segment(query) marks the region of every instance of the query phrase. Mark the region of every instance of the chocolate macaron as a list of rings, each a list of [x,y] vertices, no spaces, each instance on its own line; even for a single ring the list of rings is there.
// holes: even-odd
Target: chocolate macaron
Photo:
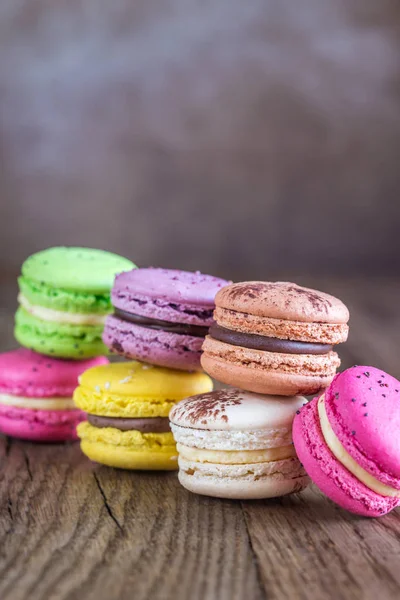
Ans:
[[[211,328],[203,346],[202,365],[205,371],[217,380],[252,392],[290,396],[298,394],[311,395],[328,386],[332,380],[341,362],[333,347],[347,340],[349,311],[339,299],[322,292],[306,288],[287,282],[255,282],[231,283],[216,294],[214,318],[216,322]]]

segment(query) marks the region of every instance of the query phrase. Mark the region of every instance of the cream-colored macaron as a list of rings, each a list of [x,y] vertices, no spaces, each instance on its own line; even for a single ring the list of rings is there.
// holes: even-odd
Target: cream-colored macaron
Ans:
[[[184,487],[193,492],[216,497],[242,499],[275,497],[299,491],[305,488],[309,481],[296,455],[292,441],[292,425],[295,414],[307,400],[300,396],[287,397],[259,395],[236,389],[226,389],[190,397],[178,403],[170,413],[171,427],[179,454],[179,480]]]

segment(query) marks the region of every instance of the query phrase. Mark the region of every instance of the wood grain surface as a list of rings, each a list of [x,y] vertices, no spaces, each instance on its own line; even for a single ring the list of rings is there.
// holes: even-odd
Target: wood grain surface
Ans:
[[[190,494],[180,486],[174,473],[138,473],[119,471],[92,464],[81,454],[78,444],[44,445],[23,442],[0,436],[0,600],[187,600],[331,599],[348,600],[398,599],[400,595],[400,511],[396,510],[381,519],[369,520],[346,513],[329,501],[314,486],[300,494],[276,500],[240,502],[219,500]],[[400,283],[392,280],[360,281],[321,281],[318,287],[338,294],[349,305],[351,312],[351,336],[341,352],[344,367],[354,363],[376,364],[399,378]],[[13,347],[11,321],[14,289],[3,286],[0,320],[2,350]]]

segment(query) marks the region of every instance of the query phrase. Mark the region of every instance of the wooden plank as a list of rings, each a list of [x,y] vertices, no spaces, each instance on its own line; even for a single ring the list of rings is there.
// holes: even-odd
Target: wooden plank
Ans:
[[[336,507],[313,486],[301,494],[272,501],[242,503],[254,549],[257,558],[266,595],[270,599],[290,598],[296,600],[325,599],[367,600],[400,598],[400,573],[398,568],[400,555],[400,516],[397,511],[379,520],[370,520],[351,515]]]
[[[215,500],[190,494],[180,486],[174,473],[131,473],[92,465],[81,455],[78,444],[44,446],[12,441],[0,436],[0,597],[4,600],[94,599],[99,600],[126,598],[144,599],[191,598],[200,600],[205,598],[238,599],[246,597],[260,599],[262,595],[252,548],[249,541],[244,517],[239,503]]]

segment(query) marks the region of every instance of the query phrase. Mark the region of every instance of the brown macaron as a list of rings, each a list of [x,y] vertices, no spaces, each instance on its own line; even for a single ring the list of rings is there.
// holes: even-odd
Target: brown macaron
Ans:
[[[332,347],[347,340],[349,313],[347,307],[338,299],[325,293],[303,287],[287,282],[255,282],[232,283],[220,290],[215,297],[216,308],[214,314],[215,321],[203,345],[202,366],[209,375],[224,383],[257,393],[290,396],[298,394],[309,395],[316,393],[330,384],[341,361]]]

